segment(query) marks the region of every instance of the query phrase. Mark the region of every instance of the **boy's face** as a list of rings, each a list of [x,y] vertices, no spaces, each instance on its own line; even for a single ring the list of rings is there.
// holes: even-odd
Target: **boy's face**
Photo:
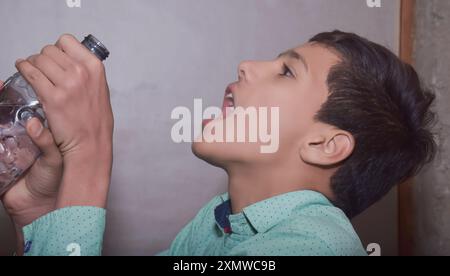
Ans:
[[[234,164],[277,164],[281,165],[285,162],[298,161],[300,147],[316,133],[321,132],[320,128],[325,126],[314,120],[316,114],[327,99],[329,91],[326,82],[330,68],[340,61],[337,55],[323,46],[316,44],[309,43],[288,51],[273,61],[249,61],[241,63],[238,69],[239,73],[239,81],[231,84],[226,94],[232,92],[233,100],[225,99],[224,106],[232,105],[243,108],[229,113],[214,120],[205,122],[203,133],[204,138],[217,134],[217,129],[223,129],[223,142],[211,142],[207,138],[201,141],[199,137],[193,145],[193,152],[200,158],[214,165],[226,168]],[[267,132],[260,128],[254,129],[258,137],[258,142],[249,141],[251,129],[249,119],[245,120],[246,142],[236,142],[238,132],[236,118],[246,109],[255,107],[257,111],[260,107],[268,108],[268,115],[258,112],[258,124],[264,116],[267,122]],[[277,148],[274,153],[261,153],[261,146],[271,144]],[[261,132],[270,134],[272,142],[264,142],[259,139]],[[271,107],[279,108],[279,119],[271,118]],[[233,138],[233,131],[235,140],[226,143],[226,134]],[[234,121],[234,129],[225,126]],[[278,131],[274,124],[280,125]]]

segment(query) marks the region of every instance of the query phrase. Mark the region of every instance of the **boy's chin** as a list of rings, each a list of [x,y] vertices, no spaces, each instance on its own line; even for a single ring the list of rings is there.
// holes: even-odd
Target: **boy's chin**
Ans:
[[[197,140],[192,143],[192,151],[196,157],[214,166],[222,168],[226,170],[234,164],[256,163],[261,161],[270,156],[266,155],[262,155],[256,150],[259,148],[257,144],[235,143],[220,143],[218,142],[210,143],[203,141]]]
[[[225,168],[227,163],[224,155],[220,153],[220,151],[215,144],[216,143],[209,143],[198,141],[196,141],[192,143],[192,151],[196,157],[214,166],[222,168]]]

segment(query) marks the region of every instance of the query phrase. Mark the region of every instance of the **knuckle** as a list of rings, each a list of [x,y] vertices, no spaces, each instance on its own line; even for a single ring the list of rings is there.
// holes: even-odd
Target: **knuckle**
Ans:
[[[64,92],[66,91],[57,91],[57,93],[54,93],[52,96],[53,107],[55,108],[62,107],[67,101],[67,93]]]
[[[74,39],[74,37],[70,34],[66,34],[68,33],[61,35],[59,39],[58,40],[59,43],[66,43]]]
[[[32,82],[36,82],[40,80],[41,79],[41,75],[39,71],[35,69],[31,69],[29,70],[25,73],[25,74],[28,80]]]
[[[54,49],[55,46],[53,45],[46,45],[46,46],[42,48],[41,53],[41,54],[46,55],[50,54]]]
[[[31,64],[33,65],[35,62],[36,55],[32,55],[28,57],[27,57],[26,61]],[[24,66],[27,66],[25,65],[27,64],[23,63]]]
[[[88,69],[87,71],[86,67],[81,64],[74,64],[71,69],[72,69],[72,73],[73,77],[68,83],[70,83],[73,85],[80,85],[84,83],[88,80],[89,76]]]
[[[94,72],[102,72],[104,71],[104,67],[103,63],[96,57],[94,56],[88,60],[87,63],[88,68]]]
[[[87,77],[88,74],[86,69],[85,66],[84,66],[80,64],[76,64],[75,66],[74,64],[74,72],[78,77],[83,78]]]
[[[65,82],[65,87],[67,91],[62,92],[59,94],[64,94],[68,92],[77,91],[79,90],[82,84],[82,82],[80,80],[73,78],[69,79]],[[64,97],[60,96],[58,96],[62,98]]]
[[[42,47],[41,54],[47,54],[51,51],[51,47],[50,45],[46,45],[46,47],[45,45],[43,49]]]
[[[45,161],[47,165],[54,168],[61,168],[63,165],[63,160],[61,156],[61,155],[56,147],[56,146],[53,141],[53,139],[50,135],[50,138],[46,138],[52,143],[47,145],[48,149],[47,156],[48,156]]]
[[[24,75],[26,75],[26,72],[28,69],[26,65],[27,61],[23,60],[21,61],[17,61],[16,64],[16,68]]]
[[[40,67],[38,66],[43,66],[45,64],[46,60],[45,56],[41,55],[36,55],[32,57],[32,59],[37,66]]]
[[[26,61],[22,59],[22,60],[19,61],[19,59],[16,63],[16,66],[19,67],[23,67],[23,66]]]

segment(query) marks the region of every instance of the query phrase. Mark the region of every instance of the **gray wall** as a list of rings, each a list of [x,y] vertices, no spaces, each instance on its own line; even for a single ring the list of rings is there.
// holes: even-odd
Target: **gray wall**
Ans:
[[[171,110],[177,106],[193,107],[193,97],[204,99],[205,105],[219,105],[226,85],[236,79],[236,69],[239,62],[245,59],[272,59],[283,50],[296,46],[318,32],[337,28],[358,33],[397,51],[399,1],[382,1],[382,8],[368,8],[365,0],[154,0],[82,0],[82,9],[67,9],[64,0],[1,0],[0,5],[0,17],[2,21],[2,40],[0,55],[0,72],[4,79],[12,73],[15,59],[37,51],[44,45],[53,42],[61,33],[70,32],[79,37],[88,33],[96,34],[110,48],[112,55],[107,64],[116,122],[114,171],[109,203],[108,222],[104,250],[104,254],[137,254],[150,255],[166,248],[178,232],[211,197],[226,190],[226,174],[194,158],[188,144],[175,145],[170,138],[170,131],[174,122],[170,118]],[[356,221],[357,227],[365,243],[380,242],[384,254],[396,254],[396,192]],[[11,245],[10,228],[1,214],[0,240],[1,250],[7,251]]]
[[[415,49],[415,60],[417,68],[426,84],[435,92],[437,97],[436,108],[439,119],[435,129],[439,146],[438,155],[434,163],[429,166],[418,179],[415,187],[416,233],[416,255],[450,255],[450,150],[450,114],[449,110],[450,96],[449,92],[450,86],[450,54],[448,45],[450,45],[450,1],[432,0],[417,0],[417,19]]]

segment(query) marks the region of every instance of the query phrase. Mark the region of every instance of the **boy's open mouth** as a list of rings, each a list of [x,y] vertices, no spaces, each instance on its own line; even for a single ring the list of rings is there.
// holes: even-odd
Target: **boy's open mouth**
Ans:
[[[232,114],[235,108],[235,101],[233,89],[233,84],[232,84],[227,87],[225,93],[222,106],[222,112],[223,118],[225,118],[229,115]],[[204,127],[212,121],[215,119],[206,119],[204,120],[203,121],[203,127]]]
[[[222,112],[224,117],[225,118],[234,111],[235,107],[235,101],[232,85],[231,85],[229,86],[228,86],[225,92],[222,108]]]

